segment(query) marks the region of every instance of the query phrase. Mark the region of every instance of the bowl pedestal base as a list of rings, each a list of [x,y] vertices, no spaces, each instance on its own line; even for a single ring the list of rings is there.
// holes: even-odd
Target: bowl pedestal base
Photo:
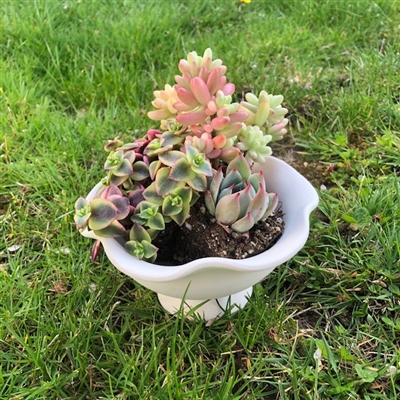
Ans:
[[[199,317],[207,321],[220,317],[226,312],[232,314],[245,306],[251,296],[253,288],[250,287],[235,294],[215,299],[203,300],[193,300],[187,299],[183,300],[178,298],[170,297],[162,294],[158,294],[158,298],[163,308],[172,315],[181,312],[189,319],[193,319],[193,314],[195,314]]]

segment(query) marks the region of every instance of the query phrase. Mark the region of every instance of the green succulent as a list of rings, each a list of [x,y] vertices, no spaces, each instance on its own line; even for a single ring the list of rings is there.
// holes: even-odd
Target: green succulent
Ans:
[[[252,174],[249,165],[241,153],[240,154],[228,164],[225,178],[221,167],[218,171],[214,171],[214,175],[209,181],[208,189],[205,194],[205,204],[207,209],[228,232],[232,230],[241,233],[245,233],[254,226],[255,223],[261,220],[265,220],[274,210],[279,199],[275,193],[267,193],[265,189],[265,183],[262,172]]]
[[[102,189],[98,194],[98,197],[88,201],[81,197],[75,202],[75,211],[74,220],[78,228],[82,230],[87,227],[95,232],[95,234],[102,237],[114,237],[126,235],[126,230],[120,221],[124,219],[129,215],[130,209],[130,203],[128,198],[123,196],[119,188],[115,184]]]
[[[287,132],[285,128],[288,123],[288,119],[284,117],[288,110],[282,107],[281,104],[283,100],[283,96],[269,94],[265,91],[263,89],[258,97],[252,93],[247,93],[245,96],[246,101],[243,101],[239,104],[241,105],[240,110],[245,111],[248,115],[245,121],[246,126],[255,125],[261,127],[267,134],[271,135],[271,141],[281,140]]]
[[[147,201],[161,207],[163,216],[175,221],[180,227],[189,216],[190,207],[199,199],[199,194],[190,187],[188,186],[177,187],[164,196],[161,196],[157,191],[155,182],[144,191],[143,195]]]
[[[151,229],[160,231],[165,229],[165,223],[163,214],[160,211],[160,206],[159,206],[148,201],[142,201],[136,209],[134,214],[131,218],[133,222],[146,226]]]
[[[158,248],[151,243],[152,241],[150,234],[146,230],[145,228],[137,223],[134,223],[133,227],[131,228],[129,238],[131,239],[125,243],[125,247],[130,254],[141,260],[150,262],[154,262],[157,256],[157,252]]]
[[[160,154],[159,157],[160,161],[171,168],[168,178],[173,181],[186,183],[195,190],[201,192],[207,190],[207,177],[212,176],[212,169],[210,161],[206,157],[205,155],[190,145],[187,144],[184,146],[185,152],[177,151],[175,150]]]
[[[134,151],[127,151],[119,150],[117,151],[112,151],[107,158],[104,167],[105,171],[109,172],[110,179],[110,183],[114,184],[118,186],[128,179],[131,174],[133,174],[133,167],[132,165],[135,160],[136,155]]]
[[[253,161],[263,163],[265,158],[266,157],[272,154],[272,150],[268,145],[272,139],[272,135],[265,135],[261,129],[257,126],[245,126],[240,132],[239,137],[239,141],[236,145],[237,148],[246,155],[246,159],[249,161]]]

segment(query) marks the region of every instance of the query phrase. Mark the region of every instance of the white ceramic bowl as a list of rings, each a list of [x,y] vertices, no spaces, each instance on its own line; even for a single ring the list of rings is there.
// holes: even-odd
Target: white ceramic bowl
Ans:
[[[316,191],[310,183],[293,168],[283,161],[271,156],[267,158],[264,164],[255,166],[254,171],[262,170],[265,178],[267,192],[278,193],[284,214],[285,227],[283,235],[273,247],[258,255],[241,260],[211,257],[199,259],[176,267],[156,265],[140,260],[129,254],[118,240],[98,237],[91,231],[86,230],[82,231],[83,236],[101,241],[108,258],[115,267],[145,287],[158,293],[159,300],[166,310],[173,313],[181,308],[186,312],[195,306],[196,313],[208,320],[214,318],[228,309],[232,312],[245,305],[252,291],[252,286],[269,275],[275,268],[290,259],[304,246],[309,234],[309,215],[318,204],[318,196]],[[93,197],[101,185],[97,184],[87,196],[88,201]]]

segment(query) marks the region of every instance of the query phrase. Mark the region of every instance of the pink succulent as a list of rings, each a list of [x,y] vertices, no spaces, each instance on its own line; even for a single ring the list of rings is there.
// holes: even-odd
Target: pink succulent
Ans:
[[[226,137],[222,135],[218,135],[213,138],[211,134],[207,132],[203,132],[200,136],[187,136],[185,140],[185,144],[188,144],[195,148],[202,153],[206,155],[207,158],[212,159],[219,157],[221,153],[221,150],[226,143]]]
[[[155,120],[161,120],[170,118],[175,116],[177,110],[172,105],[177,102],[178,98],[176,92],[174,88],[167,84],[164,90],[154,91],[155,98],[151,104],[158,109],[153,111],[148,112],[148,118]]]

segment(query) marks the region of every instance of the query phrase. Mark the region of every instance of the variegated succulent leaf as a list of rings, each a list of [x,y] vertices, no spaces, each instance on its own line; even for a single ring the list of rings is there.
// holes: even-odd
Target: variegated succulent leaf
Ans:
[[[89,203],[85,198],[81,197],[80,196],[75,203],[75,209],[74,220],[78,228],[81,229],[85,228],[89,219],[91,215],[91,211]]]
[[[162,137],[158,138],[158,137],[149,142],[144,150],[144,154],[149,157],[157,157],[159,154],[167,152],[173,149],[174,145],[174,141],[172,140],[168,141],[164,141]],[[176,138],[178,143],[182,141],[179,137],[175,137],[173,134],[169,134],[172,135],[175,140]],[[170,132],[166,132],[165,134],[169,133]]]
[[[132,162],[133,163],[135,159],[135,152],[132,150],[125,152],[122,150],[117,150],[119,151],[111,152],[107,159],[104,168],[107,171],[109,171],[114,175],[118,177],[123,177],[131,175],[133,172]]]
[[[137,183],[128,193],[128,198],[130,205],[133,209],[134,210],[139,204],[139,203],[145,199],[143,194],[145,189],[144,189],[143,185],[138,185]]]
[[[179,123],[174,119],[170,120],[163,120],[161,124],[161,128],[166,132],[163,133],[167,133],[167,132],[176,136],[178,136],[185,132],[188,128],[188,127]]]
[[[172,132],[167,131],[162,134],[161,141],[161,147],[170,149],[174,148],[179,148],[182,146],[185,134],[180,136]]]
[[[144,151],[144,154],[151,156],[153,156],[157,154],[160,149],[162,149],[161,141],[160,138],[156,138],[147,144],[147,145]]]
[[[168,178],[174,181],[186,183],[195,190],[201,192],[206,190],[207,186],[207,177],[209,177],[213,174],[210,162],[205,156],[192,146],[186,144],[184,148],[186,152],[169,152],[173,154],[171,155],[165,152],[166,160],[163,157],[162,160],[172,164],[170,173],[169,173]],[[171,163],[174,158],[175,162]]]
[[[125,227],[118,221],[127,217],[130,211],[129,200],[125,197],[123,197],[121,191],[116,187],[112,185],[100,190],[90,202],[83,198],[79,198],[75,204],[75,212],[74,219],[78,228],[82,229],[87,227],[95,232],[95,234],[102,237],[117,237],[125,235],[126,231]]]
[[[192,204],[193,190],[191,187],[186,186],[186,187],[177,188],[169,195],[164,198],[162,206],[162,211],[164,215],[169,217],[181,226],[184,222],[189,216],[190,208]]]
[[[190,163],[185,156],[184,158],[180,158],[172,167],[169,176],[170,180],[186,182],[196,177],[196,173],[195,170],[194,172]]]
[[[156,259],[158,248],[152,244],[152,239],[150,235],[143,226],[135,222],[132,228],[131,228],[129,236],[130,240],[125,243],[125,246],[128,252],[137,258],[144,261],[152,262]]]
[[[163,202],[164,197],[160,195],[158,191],[157,192],[156,182],[152,182],[142,193],[145,200],[155,205],[161,206]]]
[[[111,152],[116,150],[118,148],[123,145],[123,143],[120,139],[120,136],[117,136],[115,139],[111,140],[110,139],[104,147],[104,150],[107,152]]]
[[[172,150],[167,152],[159,154],[158,158],[161,163],[167,166],[172,167],[179,159],[184,158],[185,158],[185,154],[183,152],[176,150]]]
[[[130,176],[130,179],[137,182],[142,181],[148,178],[150,174],[149,171],[149,166],[143,161],[137,161],[133,163],[133,172]]]
[[[145,226],[151,229],[160,230],[165,230],[165,223],[164,218],[160,210],[160,206],[154,204],[148,201],[142,201],[136,209],[134,215],[131,217],[132,221]]]
[[[105,228],[113,222],[117,217],[119,213],[118,208],[111,202],[105,199],[94,199],[89,202],[90,210],[91,215],[88,221],[88,227],[93,230],[100,230]]]
[[[124,226],[118,221],[114,220],[111,224],[104,228],[99,230],[94,230],[94,232],[97,236],[102,237],[108,238],[121,237],[125,235],[126,234],[126,230]]]
[[[185,182],[184,179],[180,180],[171,177],[172,172],[172,168],[168,167],[163,167],[158,170],[155,179],[155,185],[153,185],[156,191],[159,196],[165,197],[179,187],[185,186]],[[184,159],[180,159],[176,162],[178,162]]]
[[[185,145],[186,159],[190,164],[192,169],[197,175],[212,176],[212,168],[210,162],[203,153],[199,152],[198,150],[193,147],[189,145]]]

